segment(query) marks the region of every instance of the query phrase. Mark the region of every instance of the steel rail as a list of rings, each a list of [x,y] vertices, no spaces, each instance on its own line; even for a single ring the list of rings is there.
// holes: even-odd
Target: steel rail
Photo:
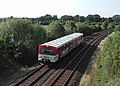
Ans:
[[[21,79],[22,78],[18,79],[19,80],[15,83],[13,83],[10,85],[8,86],[17,86],[22,83],[28,78],[30,77],[39,70],[45,66],[46,65],[43,65],[41,66],[37,69],[36,69]]]
[[[99,38],[97,42],[96,40],[96,43],[88,49],[84,55],[83,54],[82,58],[75,67],[71,73],[68,77],[66,81],[65,80],[63,86],[66,86],[74,73],[75,73],[75,71],[83,59],[87,54],[89,51],[93,46],[98,44],[104,37],[105,36],[101,37],[100,40]]]
[[[47,65],[44,65],[42,66],[38,69],[28,75],[24,78],[14,85],[11,86],[29,86],[35,83],[36,83],[37,80],[47,73],[50,69],[50,67],[49,69]]]
[[[53,86],[61,75],[62,75],[67,68],[73,61],[73,59],[74,61],[76,57],[88,46],[97,39],[93,39],[93,40],[80,51],[68,64],[69,65],[65,66],[65,68],[55,77],[57,78],[53,78],[55,79],[47,86]],[[86,54],[89,50],[89,48],[83,56],[81,60],[80,59],[80,63],[81,61]],[[104,33],[103,33],[99,36],[97,37],[101,37]]]

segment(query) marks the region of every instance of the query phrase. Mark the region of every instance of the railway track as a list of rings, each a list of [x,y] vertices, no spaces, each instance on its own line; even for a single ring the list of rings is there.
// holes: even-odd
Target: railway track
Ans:
[[[15,82],[8,86],[30,86],[35,84],[38,80],[38,79],[42,78],[45,74],[51,70],[53,70],[47,65],[43,65],[36,70],[30,73],[30,74],[19,80],[16,81],[18,82]]]
[[[66,86],[74,73],[81,62],[92,48],[92,47],[100,42],[104,37],[105,35],[106,37],[106,34],[102,35],[104,34],[100,35],[97,39],[91,41],[90,44],[91,46],[86,45],[75,57],[71,60],[67,66],[65,66],[65,68],[61,70],[61,71],[54,79],[49,81],[49,82],[44,84],[43,86],[47,86],[45,85],[50,86]],[[83,54],[80,52],[85,52]],[[81,58],[78,57],[82,56],[81,57]]]
[[[21,79],[16,83],[9,85],[12,86],[27,86],[31,85],[45,73],[46,70],[46,72],[50,69],[46,66],[48,65],[44,65],[40,66],[40,67],[29,74],[22,79]]]
[[[70,64],[68,64],[62,69],[60,71],[55,78],[51,80],[52,79],[49,79],[42,85],[47,86],[45,85],[53,86],[53,85],[57,86],[61,85],[59,86],[63,86],[67,85],[68,82],[74,73],[76,69],[82,60],[86,55],[92,47],[93,46],[98,43],[101,39],[102,38],[107,35],[105,33],[107,33],[107,32],[103,33],[99,36],[95,38],[97,38],[97,40],[95,39],[91,40],[86,46],[85,45],[83,49],[82,47],[82,50],[75,56],[74,57],[69,63]],[[35,83],[38,83],[39,79],[40,79],[52,69],[46,65],[44,65],[42,66],[27,76],[26,77],[15,84],[13,85],[16,86],[29,86],[38,85]],[[79,53],[80,54],[82,55],[80,57],[82,58],[78,58]],[[75,63],[77,63],[76,65],[75,67]],[[104,36],[101,35],[105,34]],[[87,53],[84,53],[85,52]]]

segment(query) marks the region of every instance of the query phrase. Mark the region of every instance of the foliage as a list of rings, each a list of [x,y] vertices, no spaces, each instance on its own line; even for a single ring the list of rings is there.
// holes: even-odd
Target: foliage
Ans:
[[[50,23],[49,27],[48,27],[50,31],[50,38],[53,39],[60,37],[65,35],[65,30],[62,24],[57,21]]]
[[[84,35],[88,35],[89,33],[89,26],[84,23],[77,22],[76,25],[79,32],[84,33]]]
[[[112,17],[113,21],[118,22],[120,22],[120,15],[115,15]]]
[[[30,20],[24,19],[12,19],[8,20],[6,22],[2,22],[0,26],[1,38],[4,42],[2,42],[3,44],[2,48],[4,47],[6,49],[3,49],[0,51],[0,53],[4,53],[4,56],[11,59],[15,61],[17,61],[23,64],[30,64],[32,60],[35,60],[35,58],[32,58],[35,56],[37,48],[37,44],[38,46],[39,42],[42,43],[45,41],[35,40],[41,38],[46,37],[46,34],[44,30],[37,24],[33,25]],[[39,34],[40,32],[41,30],[41,34]]]
[[[34,36],[35,42],[33,43],[37,43],[34,45],[38,45],[45,42],[46,40],[47,42],[47,35],[46,30],[42,27],[41,26],[41,25],[36,23],[36,24],[33,25],[34,31]],[[44,40],[43,41],[43,39],[44,39]]]
[[[74,21],[77,22],[79,22],[79,15],[75,15],[74,17]]]
[[[109,23],[107,28],[110,29],[111,29],[115,28],[115,24],[116,23],[113,22]]]
[[[113,22],[113,19],[110,17],[106,19],[106,22],[110,23]]]
[[[99,24],[93,23],[84,23],[78,22],[76,23],[77,31],[83,33],[85,34],[83,35],[88,35],[94,32],[101,31],[101,26]]]
[[[86,18],[86,21],[93,22],[100,22],[101,20],[100,16],[97,14],[93,15],[89,14]]]
[[[108,23],[115,22],[116,23],[120,22],[120,15],[118,15],[118,14],[113,16],[113,17],[106,18],[102,17],[101,19],[101,16],[97,14],[92,14],[94,15],[90,14],[87,16],[86,17],[84,16],[75,15],[75,16],[68,15],[64,15],[59,18],[58,19],[57,15],[53,15],[53,16],[49,14],[46,14],[46,15],[38,17],[39,18],[30,18],[24,17],[21,19],[29,19],[33,22],[31,23],[38,23],[42,25],[48,25],[54,21],[58,20],[61,21],[62,24],[65,24],[66,21],[74,21],[75,23],[78,22],[90,22],[88,23],[95,22],[105,22],[106,21]],[[0,18],[0,21],[4,20],[5,22],[6,20],[7,19],[14,19],[14,18],[12,15],[11,17],[5,18]]]
[[[80,16],[79,18],[79,22],[85,22],[85,17],[84,16]]]
[[[117,32],[119,31],[120,33],[120,25],[116,25],[114,31]]]
[[[104,45],[104,47],[100,55],[100,59],[98,59],[97,66],[98,64],[94,77],[94,81],[92,82],[96,85],[94,86],[119,86],[120,84],[120,63],[119,65],[120,61],[120,40],[119,42],[120,36],[120,32],[116,32],[112,37],[109,37],[109,38]]]
[[[97,32],[102,30],[101,26],[102,25],[98,23],[98,24],[95,25],[95,29],[96,27],[95,32]]]
[[[74,21],[74,17],[73,17],[69,15],[63,15],[65,16],[61,16],[60,20],[61,20],[64,25],[65,21]]]
[[[106,29],[107,29],[108,25],[109,24],[105,21],[104,21],[101,26],[103,30]]]
[[[48,14],[44,15],[46,16],[42,16],[38,18],[30,18],[30,20],[34,23],[39,23],[43,25],[48,25],[53,21],[59,20],[58,19],[57,15],[50,16],[52,15]]]
[[[77,32],[77,29],[75,24],[74,21],[66,21],[65,26],[64,24],[65,28],[65,33],[68,34],[75,32]]]

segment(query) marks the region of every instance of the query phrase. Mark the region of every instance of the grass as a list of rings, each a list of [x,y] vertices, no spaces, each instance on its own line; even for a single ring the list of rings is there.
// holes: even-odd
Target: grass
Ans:
[[[113,53],[113,52],[108,49],[110,48],[107,49],[106,45],[107,47],[106,42],[108,45],[108,41],[107,40],[103,46],[103,49],[100,53],[98,57],[97,55],[96,62],[97,67],[94,69],[92,82],[92,86],[120,86],[120,78],[119,73],[116,72],[113,66],[113,63],[110,63],[115,60],[111,59],[112,58],[113,58],[110,53],[110,52]],[[110,46],[114,46],[116,45],[112,45]],[[120,68],[116,69],[116,70],[120,70],[118,69]],[[115,35],[111,36],[114,37],[114,36]],[[105,51],[106,50],[108,51]]]
[[[50,25],[41,25],[41,27],[43,27],[47,32],[49,30],[48,27]]]

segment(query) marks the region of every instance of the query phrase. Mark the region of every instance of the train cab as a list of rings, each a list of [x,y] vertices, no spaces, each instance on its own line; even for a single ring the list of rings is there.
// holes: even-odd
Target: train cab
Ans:
[[[56,62],[58,59],[58,53],[56,51],[58,50],[56,48],[52,46],[40,45],[39,47],[38,60],[42,62]]]

